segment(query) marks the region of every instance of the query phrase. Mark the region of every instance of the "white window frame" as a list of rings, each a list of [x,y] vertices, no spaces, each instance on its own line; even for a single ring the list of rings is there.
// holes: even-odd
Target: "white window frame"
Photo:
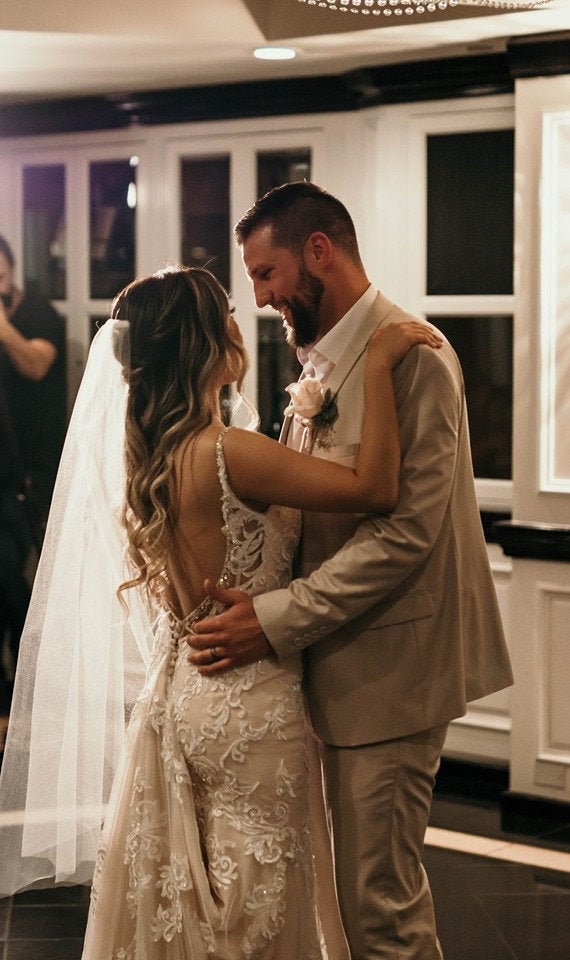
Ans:
[[[378,286],[403,307],[420,316],[478,316],[515,315],[515,295],[455,296],[426,295],[427,233],[427,137],[433,134],[460,133],[515,128],[514,99],[510,94],[494,97],[466,98],[382,107],[369,116],[368,123],[374,128],[375,184],[371,207],[378,229],[369,228],[370,262],[374,263]],[[510,512],[512,508],[513,480],[475,478],[478,500],[481,511]]]

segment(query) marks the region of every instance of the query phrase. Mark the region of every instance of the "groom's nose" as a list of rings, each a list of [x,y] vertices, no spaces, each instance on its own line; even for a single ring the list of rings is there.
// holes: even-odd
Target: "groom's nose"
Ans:
[[[266,306],[273,306],[273,294],[269,285],[262,281],[254,281],[253,287],[256,304],[260,309]]]

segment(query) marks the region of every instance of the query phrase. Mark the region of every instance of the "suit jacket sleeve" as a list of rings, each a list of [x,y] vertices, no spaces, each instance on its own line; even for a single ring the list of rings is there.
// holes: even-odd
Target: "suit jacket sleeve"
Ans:
[[[424,346],[411,350],[393,374],[402,448],[402,464],[398,507],[391,515],[372,517],[363,521],[346,544],[307,577],[294,580],[288,588],[257,596],[254,601],[256,613],[269,641],[280,658],[314,643],[383,600],[425,561],[436,540],[449,504],[456,471],[460,430],[467,430],[461,370],[453,352],[447,345],[437,352]]]

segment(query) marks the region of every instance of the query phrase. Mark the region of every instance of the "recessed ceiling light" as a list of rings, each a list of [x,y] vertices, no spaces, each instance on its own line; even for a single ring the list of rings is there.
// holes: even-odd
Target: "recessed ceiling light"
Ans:
[[[267,60],[285,60],[295,58],[296,52],[292,48],[286,47],[269,46],[267,47],[259,47],[254,50],[254,57]]]

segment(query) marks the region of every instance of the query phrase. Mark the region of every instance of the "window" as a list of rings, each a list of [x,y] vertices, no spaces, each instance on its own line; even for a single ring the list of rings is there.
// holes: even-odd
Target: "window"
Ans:
[[[456,349],[464,371],[474,470],[477,480],[510,480],[512,476],[513,255],[514,133],[512,129],[475,130],[464,132],[427,133],[426,144],[426,280],[423,303],[425,315],[438,326]]]
[[[275,151],[258,151],[257,156],[257,196],[260,197],[270,190],[284,183],[300,180],[310,179],[311,165],[311,153],[309,149],[290,149]]]
[[[299,377],[300,367],[294,352],[285,340],[281,318],[274,316],[259,316],[257,322],[258,392],[257,404],[260,416],[260,431],[274,439],[279,436],[284,410],[290,399],[284,388]],[[306,147],[276,151],[258,151],[257,156],[257,191],[258,197],[282,183],[311,178],[311,151]]]
[[[278,438],[283,420],[283,412],[290,399],[284,388],[297,379],[301,369],[295,353],[285,340],[282,324],[279,318],[269,316],[258,318],[258,407],[260,418],[260,431],[270,437]]]
[[[65,167],[61,164],[25,166],[23,172],[24,246],[24,273],[26,290],[36,293],[49,300],[63,300],[66,296],[67,258],[66,243],[65,188]]]
[[[125,286],[135,278],[136,169],[139,158],[133,157],[123,160],[91,161],[89,168],[90,198],[90,296],[94,299],[112,298]]]
[[[470,295],[511,294],[513,290],[513,180],[514,130],[492,130],[491,131],[430,135],[427,139],[427,295]]]
[[[463,370],[470,429],[471,447],[475,473],[478,478],[499,479],[510,479],[512,456],[512,369],[513,365],[512,346],[512,318],[508,316],[478,317],[470,316],[448,317],[429,316],[428,319],[444,333],[456,350]]]
[[[184,265],[205,267],[211,271],[229,292],[230,288],[230,196],[230,158],[227,154],[203,157],[186,157],[181,160],[181,261]]]

